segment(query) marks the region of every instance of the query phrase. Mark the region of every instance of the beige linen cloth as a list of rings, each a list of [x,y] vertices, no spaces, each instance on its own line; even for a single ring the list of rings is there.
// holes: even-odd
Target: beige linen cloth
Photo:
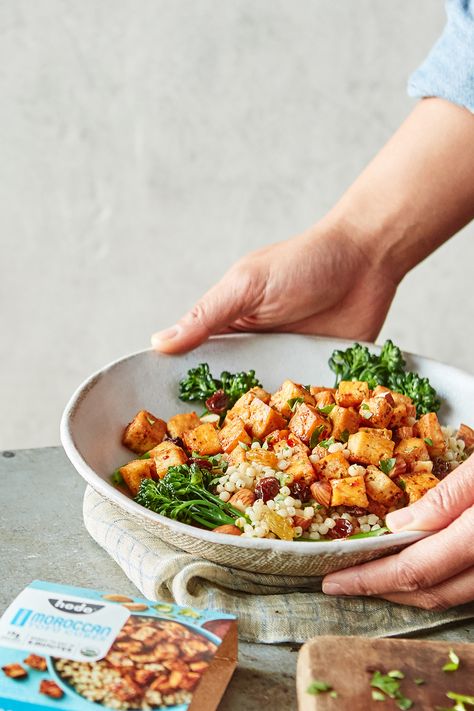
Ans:
[[[393,636],[441,626],[450,622],[474,617],[474,602],[442,613],[426,611],[404,606],[396,606],[386,601],[367,598],[341,598],[325,596],[321,591],[321,579],[258,574],[224,566],[197,558],[164,542],[157,536],[141,528],[137,520],[88,487],[84,497],[83,511],[86,528],[95,541],[108,552],[147,599],[169,602],[174,600],[178,605],[219,610],[236,615],[239,619],[239,637],[246,641],[267,643],[286,642],[303,642],[314,636],[332,634],[372,636]]]

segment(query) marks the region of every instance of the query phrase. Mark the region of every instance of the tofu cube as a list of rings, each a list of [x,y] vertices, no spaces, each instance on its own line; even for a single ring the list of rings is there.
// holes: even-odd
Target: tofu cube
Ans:
[[[359,409],[359,414],[362,418],[361,420],[367,427],[382,428],[387,428],[391,420],[393,409],[385,397],[374,397],[363,401]]]
[[[153,457],[155,465],[157,478],[162,478],[166,475],[168,468],[172,466],[178,466],[187,462],[187,456],[183,449],[172,442],[164,441],[153,449],[150,453]]]
[[[254,463],[274,469],[278,469],[278,460],[276,454],[272,451],[259,448],[257,449],[250,449],[245,452],[245,460],[250,463]]]
[[[170,418],[167,423],[167,430],[171,437],[176,438],[181,437],[184,432],[191,430],[197,427],[202,423],[195,411],[187,413],[178,414]]]
[[[319,434],[317,439],[322,440],[329,436],[331,429],[331,424],[317,409],[303,402],[297,406],[288,426],[291,432],[306,444],[310,444],[312,436],[318,430]]]
[[[390,477],[373,465],[368,465],[365,477],[366,490],[369,497],[389,509],[399,503],[403,496],[403,491],[394,483]]]
[[[358,431],[361,432],[366,432],[376,434],[381,437],[391,440],[392,438],[392,431],[387,428],[378,428],[360,427]]]
[[[22,667],[20,663],[12,663],[2,666],[1,668],[5,675],[10,678],[15,679],[22,679],[28,676],[28,671]]]
[[[283,416],[286,418],[291,418],[293,411],[288,402],[297,398],[301,398],[304,402],[314,406],[316,401],[309,391],[301,385],[290,380],[285,380],[278,390],[272,395],[269,404]]]
[[[363,381],[341,381],[338,386],[335,397],[336,403],[342,407],[358,407],[362,402],[364,400],[369,398],[369,387],[367,382]]]
[[[399,403],[392,408],[392,412],[390,421],[389,425],[391,429],[403,426],[407,423],[408,412],[407,407],[404,403]]]
[[[432,444],[427,444],[428,450],[431,457],[439,456],[445,453],[447,447],[444,438],[438,418],[436,413],[429,413],[421,416],[415,426],[415,431],[420,438],[431,440]]]
[[[201,455],[207,456],[214,455],[223,451],[218,434],[214,426],[210,423],[203,423],[198,427],[183,434],[183,441],[188,451],[192,452],[196,452]]]
[[[245,428],[244,422],[238,417],[226,423],[223,428],[218,433],[218,435],[223,451],[227,453],[231,453],[240,442],[250,445],[252,441]]]
[[[230,454],[225,454],[223,455],[226,460],[230,466],[236,466],[242,463],[246,462],[246,450],[239,445],[234,448]]]
[[[347,408],[336,405],[329,414],[328,416],[332,424],[332,435],[336,440],[340,440],[342,436],[352,434],[358,431],[359,425],[359,416],[357,411],[351,407],[347,407]]]
[[[343,478],[348,476],[349,463],[344,455],[340,452],[333,453],[329,453],[321,459],[313,464],[315,472],[321,477],[326,479]]]
[[[250,428],[250,406],[253,400],[257,398],[266,404],[268,404],[270,400],[270,394],[262,388],[257,386],[253,388],[239,398],[231,409],[227,413],[225,420],[225,423],[237,416],[244,422],[246,428]]]
[[[422,472],[420,473],[404,474],[399,477],[399,479],[408,499],[408,503],[411,504],[415,502],[424,496],[428,490],[436,486],[440,482],[431,472]]]
[[[367,496],[364,475],[352,476],[340,479],[331,479],[330,482],[332,490],[331,501],[331,506],[355,506],[363,508],[367,507],[369,502]]]
[[[144,454],[158,444],[162,442],[166,434],[166,423],[149,412],[145,410],[140,410],[128,425],[123,433],[122,442],[125,447],[138,454]]]
[[[289,467],[285,470],[285,474],[291,477],[291,481],[304,480],[309,485],[315,481],[316,477],[313,467],[307,455],[298,452],[291,458]]]
[[[283,429],[287,424],[285,419],[275,410],[258,398],[254,398],[250,405],[250,417],[249,422],[252,436],[257,439],[262,440],[273,431]]]
[[[154,459],[150,458],[151,459],[134,460],[120,468],[119,471],[123,478],[132,496],[136,496],[140,487],[140,485],[143,479],[152,478],[156,477],[156,469]]]
[[[334,394],[331,390],[327,389],[328,390],[323,390],[318,393],[314,396],[315,404],[317,408],[321,408],[329,406],[335,404],[335,399]]]
[[[395,455],[402,457],[407,464],[419,460],[426,461],[430,459],[427,447],[424,440],[416,437],[403,438],[395,447]]]
[[[330,388],[326,386],[317,386],[311,385],[310,388],[310,392],[315,398],[319,393],[329,391],[330,391],[334,396],[336,392],[336,388]]]
[[[379,465],[381,459],[391,458],[395,446],[393,441],[372,432],[362,432],[358,432],[350,435],[348,440],[347,447],[350,452],[350,460],[357,463]]]

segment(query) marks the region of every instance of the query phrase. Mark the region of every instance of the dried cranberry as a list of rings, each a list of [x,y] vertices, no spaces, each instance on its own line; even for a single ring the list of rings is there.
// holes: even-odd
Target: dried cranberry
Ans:
[[[334,527],[328,531],[328,537],[335,539],[344,538],[349,536],[353,533],[354,529],[353,524],[349,521],[340,517],[339,519],[336,519]]]
[[[289,488],[292,496],[298,499],[303,503],[307,502],[311,497],[311,492],[309,487],[304,481],[298,480],[289,484]]]
[[[194,464],[200,468],[210,470],[212,470],[212,464],[207,459],[197,458],[193,457],[189,460],[191,464]]]
[[[360,507],[354,506],[352,507],[345,507],[345,511],[349,514],[355,516],[363,516],[367,515],[367,510]]]
[[[230,404],[230,400],[227,394],[222,390],[218,390],[206,400],[205,403],[207,409],[210,413],[221,414],[225,412],[229,408]]]
[[[255,495],[257,499],[262,499],[265,503],[271,499],[272,499],[279,493],[280,485],[278,481],[275,477],[264,477],[259,480],[255,487]]]
[[[182,448],[184,448],[184,444],[181,438],[179,437],[172,437],[168,435],[165,435],[164,440],[172,443]]]
[[[433,473],[437,478],[442,479],[448,474],[452,471],[450,462],[447,461],[440,457],[435,457],[433,460]]]

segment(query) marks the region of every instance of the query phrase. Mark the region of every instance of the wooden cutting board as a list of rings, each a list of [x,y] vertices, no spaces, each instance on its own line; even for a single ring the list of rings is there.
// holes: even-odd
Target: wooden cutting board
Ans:
[[[446,691],[474,695],[474,644],[394,639],[373,639],[357,637],[322,636],[309,641],[300,650],[297,668],[298,711],[373,711],[398,711],[395,702],[389,698],[384,702],[372,700],[370,681],[375,670],[385,673],[392,670],[399,670],[406,675],[401,682],[401,691],[414,702],[413,711],[433,711],[437,706],[452,707],[455,703],[446,697]],[[337,698],[331,698],[327,692],[316,695],[307,693],[308,686],[315,678],[331,685],[337,693]],[[460,659],[459,670],[452,672],[443,672],[442,667],[448,661],[448,653],[452,647]],[[424,685],[415,685],[414,678],[425,679]]]

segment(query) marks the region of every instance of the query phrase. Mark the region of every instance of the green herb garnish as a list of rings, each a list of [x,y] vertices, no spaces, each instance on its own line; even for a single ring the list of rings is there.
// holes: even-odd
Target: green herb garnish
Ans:
[[[455,671],[459,669],[460,662],[459,658],[452,648],[451,650],[450,648],[448,656],[450,661],[445,664],[441,669],[445,672],[450,672]]]
[[[179,398],[184,401],[205,401],[217,391],[222,390],[227,397],[228,403],[227,409],[233,406],[239,398],[253,387],[260,386],[260,383],[255,376],[255,371],[241,372],[233,374],[227,371],[222,372],[219,379],[213,377],[210,372],[208,363],[201,363],[197,367],[189,369],[186,375],[179,383]]]
[[[318,407],[319,412],[326,416],[328,416],[331,412],[335,406],[335,404],[329,404],[327,405],[322,407]]]
[[[470,706],[474,706],[474,696],[468,695],[459,694],[454,692],[447,692],[447,697],[456,702],[464,705],[466,704]]]
[[[399,670],[392,670],[388,672],[387,671],[387,675],[392,678],[399,679],[404,679],[405,677],[404,673]]]
[[[431,438],[424,438],[424,442],[429,446],[433,446],[433,442]]]
[[[331,445],[336,443],[336,441],[333,436],[332,438],[321,440],[318,445],[327,449],[331,446]]]
[[[388,527],[381,527],[373,531],[365,532],[361,532],[347,537],[347,540],[352,539],[360,539],[364,538],[377,537],[388,533]]]
[[[425,680],[421,678],[416,678],[415,677],[414,682],[417,685],[421,685],[425,684]]]
[[[315,695],[322,693],[329,692],[333,690],[332,686],[326,682],[321,680],[313,680],[310,684],[307,689],[307,693]]]
[[[114,485],[119,486],[117,485],[122,485],[125,483],[122,475],[119,469],[116,469],[111,476],[111,480]]]
[[[387,476],[391,472],[394,467],[396,463],[396,458],[390,458],[388,459],[381,459],[379,463],[379,467],[383,473],[384,472]]]
[[[358,380],[368,382],[370,388],[380,385],[386,386],[392,390],[409,396],[412,400],[416,407],[418,417],[425,413],[438,411],[441,402],[436,392],[427,378],[422,378],[417,373],[405,371],[406,364],[400,349],[387,339],[379,354],[370,353],[367,347],[357,343],[344,351],[338,350],[334,351],[329,361],[329,366],[336,375],[336,387],[341,380]]]
[[[343,443],[347,443],[348,440],[350,435],[349,431],[346,429],[341,433],[340,438],[340,439]]]
[[[382,692],[375,689],[373,689],[372,692],[372,699],[376,701],[386,701],[387,697]]]
[[[312,449],[319,443],[321,435],[325,429],[325,425],[319,425],[314,431],[311,436],[310,438],[309,445],[310,449]]]
[[[287,402],[287,403],[290,408],[292,412],[294,412],[298,404],[301,404],[305,402],[303,397],[296,397],[294,398],[290,398]]]

